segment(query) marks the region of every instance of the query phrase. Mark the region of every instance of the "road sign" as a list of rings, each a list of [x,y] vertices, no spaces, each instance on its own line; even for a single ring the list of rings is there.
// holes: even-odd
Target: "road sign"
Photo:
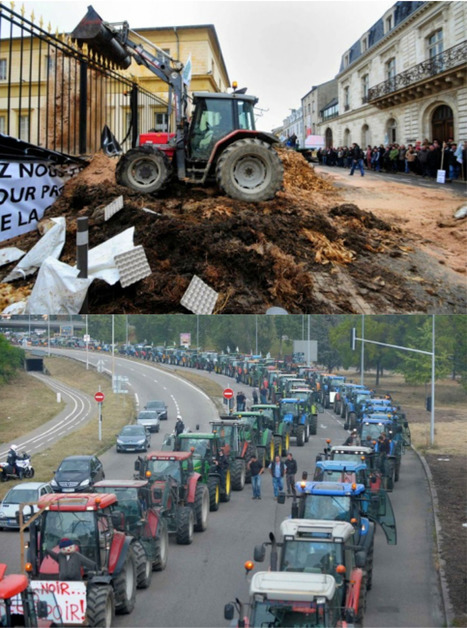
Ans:
[[[103,402],[105,397],[104,398],[104,393],[103,393],[99,391],[95,393],[94,398],[96,402],[101,403]]]
[[[223,394],[224,398],[229,399],[233,398],[234,392],[231,388],[226,388],[225,390],[224,388]]]
[[[90,335],[89,334],[85,334],[83,337],[83,339],[85,343],[89,343],[91,339]]]

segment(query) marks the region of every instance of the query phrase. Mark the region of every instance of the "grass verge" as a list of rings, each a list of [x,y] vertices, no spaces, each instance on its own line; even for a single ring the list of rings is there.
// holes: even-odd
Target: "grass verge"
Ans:
[[[46,367],[52,377],[92,396],[100,389],[105,395],[102,411],[102,440],[98,441],[98,415],[97,402],[90,421],[51,447],[35,455],[32,461],[35,471],[34,481],[50,481],[55,470],[63,458],[70,455],[101,454],[115,443],[115,435],[122,426],[133,421],[135,416],[135,412],[133,398],[126,395],[113,393],[110,378],[93,370],[88,370],[79,362],[64,358],[51,356],[45,360]],[[6,493],[15,483],[9,482],[0,485],[0,500]],[[35,401],[32,408],[35,412]],[[57,407],[54,406],[54,415]]]

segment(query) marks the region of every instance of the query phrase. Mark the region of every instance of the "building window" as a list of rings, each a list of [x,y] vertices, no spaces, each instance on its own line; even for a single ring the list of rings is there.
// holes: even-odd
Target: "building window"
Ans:
[[[387,61],[386,66],[386,74],[387,80],[391,89],[395,89],[396,64],[396,58],[392,58]]]
[[[154,117],[155,127],[156,131],[161,132],[166,132],[168,129],[168,117],[167,113],[156,112]]]
[[[433,73],[442,72],[444,69],[444,64],[443,59],[438,57],[444,50],[443,33],[442,29],[440,29],[430,35],[427,39],[427,45],[428,57],[433,63]]]
[[[5,134],[6,132],[6,119],[4,115],[0,116],[0,133]]]
[[[30,123],[29,115],[25,114],[27,115],[20,115],[19,118],[20,127],[19,132],[19,138],[22,139],[28,139],[29,137],[29,121]]]
[[[396,143],[397,141],[397,125],[396,121],[392,117],[389,121],[388,119],[387,128],[387,132],[386,136],[387,142],[385,143],[389,144]]]
[[[348,86],[347,85],[344,89],[344,110],[347,111],[350,109],[350,91]]]
[[[349,53],[346,53],[344,56],[344,66],[347,67],[349,66]]]
[[[4,57],[3,59],[0,59],[0,80],[6,80],[7,78],[7,61]]]
[[[392,30],[393,26],[393,16],[392,14],[388,16],[387,15],[385,22],[385,33],[387,33]]]
[[[362,52],[366,52],[367,51],[369,46],[368,45],[368,38],[367,36],[363,38],[361,42],[361,48]]]
[[[362,78],[362,103],[366,103],[368,100],[369,80],[369,74],[365,74]]]

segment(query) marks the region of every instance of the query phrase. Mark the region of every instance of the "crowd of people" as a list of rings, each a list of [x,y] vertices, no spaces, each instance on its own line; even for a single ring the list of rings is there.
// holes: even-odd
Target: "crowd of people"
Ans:
[[[316,151],[320,165],[348,168],[353,175],[355,161],[361,162],[361,172],[363,175],[363,169],[376,172],[403,173],[419,175],[425,178],[436,179],[438,170],[444,170],[446,174],[446,180],[462,180],[467,181],[467,141],[458,144],[451,139],[442,143],[435,139],[431,141],[427,140],[406,145],[394,143],[387,145],[360,147],[354,143],[351,147],[344,146],[323,148]]]

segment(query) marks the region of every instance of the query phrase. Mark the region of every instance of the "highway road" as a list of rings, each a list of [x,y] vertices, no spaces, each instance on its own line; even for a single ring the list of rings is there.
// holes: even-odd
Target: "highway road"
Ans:
[[[171,539],[167,569],[154,574],[150,589],[138,592],[136,608],[130,616],[117,616],[115,626],[215,627],[228,625],[223,618],[223,605],[236,597],[247,601],[249,579],[245,576],[244,561],[253,558],[253,547],[267,539],[270,530],[278,532],[280,522],[290,514],[290,502],[279,506],[273,497],[271,477],[263,476],[263,501],[252,501],[250,484],[242,492],[233,492],[230,503],[222,503],[218,512],[210,513],[208,528],[204,533],[196,533],[192,546],[179,546]],[[375,544],[375,564],[372,590],[368,593],[365,626],[377,628],[434,628],[443,624],[434,560],[433,519],[427,481],[417,455],[409,449],[403,459],[400,480],[391,496],[398,527],[398,546],[388,546],[381,530],[377,532]],[[141,408],[147,400],[161,398],[167,402],[169,414],[167,424],[161,422],[161,433],[152,435],[152,447],[157,448],[161,444],[164,433],[172,431],[177,411],[181,412],[185,422],[193,430],[198,423],[201,430],[209,430],[209,424],[218,414],[215,404],[201,390],[171,372],[173,367],[159,368],[151,363],[115,357],[114,364],[117,373],[129,378],[131,391]],[[304,470],[312,471],[316,454],[324,447],[325,439],[330,437],[335,444],[342,443],[346,436],[341,420],[330,410],[319,415],[318,432],[303,448],[296,447],[293,439],[291,449],[298,463],[299,473]],[[113,448],[101,456],[107,477],[132,478],[135,454],[117,454]],[[19,566],[19,535],[15,532],[0,532],[1,559],[8,561],[10,573]],[[222,386],[244,391],[251,399],[251,389],[224,376],[202,372]],[[90,365],[103,359],[107,370],[112,368],[111,356],[89,354]],[[83,352],[68,350],[60,352],[85,360]],[[266,564],[256,566],[255,570],[267,568]]]

